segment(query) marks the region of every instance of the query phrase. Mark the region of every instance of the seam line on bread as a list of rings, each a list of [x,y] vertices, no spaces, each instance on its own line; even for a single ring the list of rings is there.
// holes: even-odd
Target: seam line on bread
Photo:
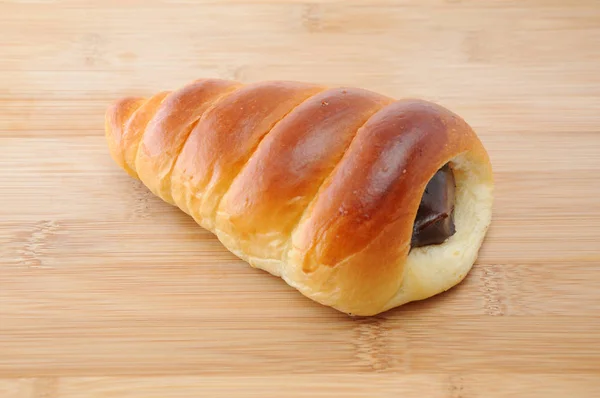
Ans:
[[[149,126],[156,115],[158,110],[166,100],[174,91],[170,91],[163,97],[153,115],[149,119],[144,128],[143,132],[139,134],[139,138],[137,144],[137,148],[135,157],[134,162],[137,178],[141,180],[138,173],[138,167],[137,165],[140,158],[140,150],[141,152],[143,138],[145,135]],[[151,96],[149,100],[152,98]]]
[[[234,85],[226,89],[219,95],[210,101],[210,105],[207,106],[203,111],[189,126],[184,139],[182,143],[176,151],[165,179],[168,179],[169,183],[169,190],[171,198],[173,198],[173,190],[172,178],[173,170],[176,164],[179,157],[183,151],[183,149],[188,141],[191,133],[195,127],[209,110],[215,107],[219,102],[227,97],[243,86],[244,85],[238,84],[240,85]],[[177,206],[184,212],[189,214],[189,210],[185,209],[180,206]]]
[[[236,172],[231,179],[231,180],[218,199],[214,207],[214,212],[213,217],[216,218],[220,208],[221,203],[226,196],[228,192],[235,182],[238,177],[252,160],[254,155],[259,151],[261,143],[263,143],[265,139],[283,120],[300,106],[314,97],[327,90],[327,87],[319,86],[319,90],[309,95],[292,107],[276,121],[275,121],[268,127],[266,132],[259,138],[257,143],[251,148],[251,152],[245,161]],[[214,168],[211,168],[211,173],[214,173]],[[212,222],[216,220],[211,220]]]
[[[234,184],[240,175],[242,175],[245,169],[251,162],[256,154],[260,150],[262,142],[265,142],[265,138],[274,130],[276,129],[278,125],[284,121],[288,116],[298,108],[311,99],[325,91],[329,89],[326,87],[321,87],[318,91],[310,95],[300,102],[293,107],[278,120],[272,124],[272,125],[264,135],[260,138],[258,143],[254,147],[251,153],[232,179],[229,185],[219,199],[216,206],[216,213],[220,212],[219,211],[222,200],[226,197],[230,189]]]
[[[123,123],[121,140],[124,140],[128,131],[130,121],[133,120],[138,112],[149,100],[145,98],[138,101],[139,105]],[[120,155],[122,159],[125,171],[129,173],[133,172],[137,175],[134,169],[133,171],[127,161],[126,152],[126,145],[119,145],[120,151]]]
[[[134,173],[133,177],[139,179],[136,165],[141,145],[140,144],[146,132],[148,126],[153,118],[150,118],[145,124],[143,131],[138,134],[134,143],[135,147],[135,154],[133,158],[132,157],[133,164],[130,164],[127,160],[127,156],[125,156],[125,160],[130,168]],[[127,127],[129,130],[129,125],[134,118],[134,115],[155,97],[161,95],[163,96],[158,105],[157,104],[157,109],[165,100],[171,92],[169,91],[163,91],[158,93],[147,98],[146,102],[139,107],[134,114],[130,118],[127,123]],[[125,153],[126,151],[125,147],[124,149]]]
[[[392,101],[389,98],[389,102],[378,104],[376,109],[367,117],[359,127],[355,129],[352,137],[346,145],[343,152],[335,164],[335,165],[320,183],[314,195],[308,203],[297,220],[289,235],[289,240],[287,246],[281,259],[281,261],[287,261],[289,254],[292,249],[294,236],[308,212],[320,196],[323,188],[339,170],[339,166],[347,155],[349,149],[361,130],[369,121],[372,118],[383,109]],[[304,272],[309,271],[305,269]]]

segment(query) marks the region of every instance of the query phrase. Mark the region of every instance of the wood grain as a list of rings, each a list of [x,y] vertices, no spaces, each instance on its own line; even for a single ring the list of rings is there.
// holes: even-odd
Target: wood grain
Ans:
[[[291,1],[77,0],[0,1],[0,398],[263,396],[426,397],[598,397],[600,393],[600,68],[600,2],[544,0],[462,0]],[[112,164],[103,136],[104,109],[116,97],[174,88],[202,76],[232,78],[247,82],[268,79],[287,79],[358,86],[397,97],[415,96],[439,102],[462,115],[477,131],[491,154],[497,183],[494,222],[476,265],[463,283],[445,294],[368,319],[352,319],[308,300],[276,278],[245,265],[182,213],[154,197]]]

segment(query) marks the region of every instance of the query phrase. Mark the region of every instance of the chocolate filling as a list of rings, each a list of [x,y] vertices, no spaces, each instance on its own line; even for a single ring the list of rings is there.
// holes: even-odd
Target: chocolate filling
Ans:
[[[429,182],[426,188],[420,203],[414,223],[412,239],[411,243],[412,247],[418,247],[443,243],[444,241],[455,233],[455,228],[453,216],[455,189],[455,181],[453,173],[448,164],[439,169]]]

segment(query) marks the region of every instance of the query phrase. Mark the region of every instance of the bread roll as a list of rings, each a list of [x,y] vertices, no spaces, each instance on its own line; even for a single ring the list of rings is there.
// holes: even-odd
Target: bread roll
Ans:
[[[474,264],[492,218],[493,178],[489,156],[476,134],[462,118],[439,105],[419,99],[396,99],[354,87],[331,87],[300,82],[268,81],[249,84],[219,79],[199,79],[173,91],[164,91],[149,97],[128,97],[117,100],[107,109],[105,130],[109,150],[114,161],[130,175],[139,180],[155,195],[191,216],[200,226],[212,232],[228,250],[251,265],[275,275],[312,300],[351,315],[369,316],[446,291],[462,281]]]

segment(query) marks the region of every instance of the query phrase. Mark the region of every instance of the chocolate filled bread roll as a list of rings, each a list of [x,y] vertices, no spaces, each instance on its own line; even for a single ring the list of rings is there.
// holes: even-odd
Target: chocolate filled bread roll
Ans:
[[[493,181],[490,159],[477,135],[463,119],[442,106],[419,99],[394,99],[371,91],[350,87],[330,87],[300,82],[268,81],[249,84],[219,79],[200,79],[173,91],[163,91],[152,96],[119,98],[106,112],[106,137],[112,159],[131,176],[139,180],[155,195],[191,216],[200,226],[212,232],[228,250],[252,266],[271,273],[316,302],[353,315],[374,315],[409,302],[427,298],[454,287],[466,276],[475,261],[491,220]]]

